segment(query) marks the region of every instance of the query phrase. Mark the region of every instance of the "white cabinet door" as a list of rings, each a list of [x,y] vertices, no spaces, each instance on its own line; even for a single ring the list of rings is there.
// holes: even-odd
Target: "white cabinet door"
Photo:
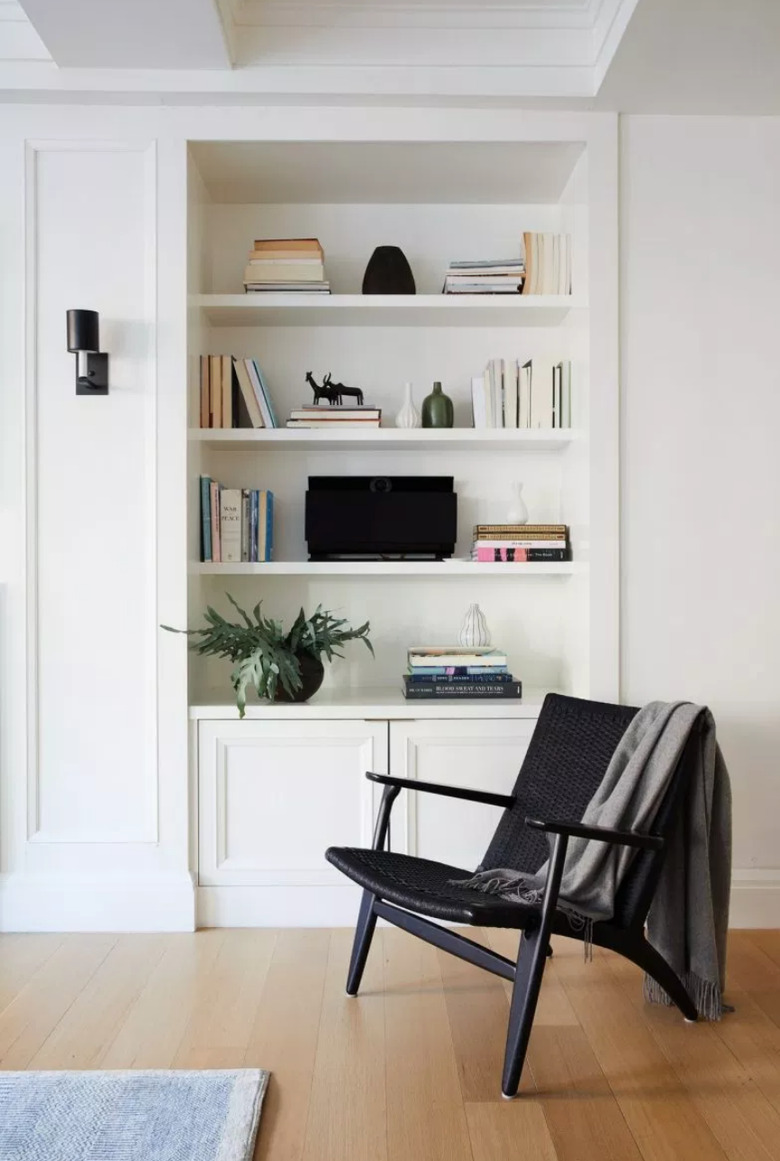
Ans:
[[[388,723],[356,721],[203,721],[199,722],[198,785],[199,881],[200,885],[319,886],[345,881],[324,859],[324,850],[331,845],[370,846],[374,811],[381,789],[365,779],[365,771],[387,772]]]
[[[409,778],[488,790],[506,794],[511,792],[535,726],[535,720],[473,720],[393,722],[390,727],[390,761],[392,774]],[[405,847],[408,853],[472,870],[480,863],[500,818],[500,808],[450,799],[442,796],[411,792],[408,796]],[[402,843],[394,836],[394,849],[404,849]]]

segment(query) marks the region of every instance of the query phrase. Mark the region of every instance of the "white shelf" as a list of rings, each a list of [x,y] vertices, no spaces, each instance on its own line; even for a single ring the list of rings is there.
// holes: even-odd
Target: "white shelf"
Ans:
[[[539,327],[560,325],[572,309],[585,309],[585,302],[572,296],[469,295],[374,295],[348,294],[319,295],[313,294],[248,294],[192,294],[189,299],[190,307],[199,308],[211,325],[227,327],[248,326],[478,326]]]
[[[439,719],[536,718],[548,690],[528,688],[521,699],[482,699],[406,700],[400,688],[400,678],[397,686],[365,689],[357,691],[324,688],[304,704],[264,702],[246,705],[246,719],[306,720],[327,719]],[[189,706],[190,719],[236,720],[239,716],[228,682],[225,687],[208,693]]]
[[[402,577],[434,576],[438,578],[483,576],[513,578],[548,577],[566,577],[582,571],[585,566],[579,562],[487,563],[465,560],[446,560],[442,561],[278,561],[258,563],[192,563],[190,572],[195,575],[319,576]]]
[[[353,449],[424,450],[428,451],[437,449],[462,450],[561,451],[580,436],[574,429],[548,430],[529,430],[456,428],[440,430],[383,428],[364,431],[278,428],[274,429],[190,429],[189,436],[191,441],[211,450],[231,451],[273,451],[322,449],[337,451]]]

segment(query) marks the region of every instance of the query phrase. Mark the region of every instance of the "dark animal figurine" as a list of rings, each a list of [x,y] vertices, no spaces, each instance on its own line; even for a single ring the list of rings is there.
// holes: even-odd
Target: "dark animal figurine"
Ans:
[[[358,405],[363,407],[364,399],[363,391],[359,388],[348,387],[342,383],[333,383],[330,371],[324,378],[323,383],[323,387],[328,389],[331,393],[335,394],[336,400],[340,405],[343,401],[343,396],[355,397]]]
[[[324,381],[322,386],[318,385],[310,371],[308,371],[305,378],[308,385],[312,388],[314,395],[314,403],[318,404],[321,398],[327,400],[331,406],[340,401],[337,393],[330,387],[327,379]]]

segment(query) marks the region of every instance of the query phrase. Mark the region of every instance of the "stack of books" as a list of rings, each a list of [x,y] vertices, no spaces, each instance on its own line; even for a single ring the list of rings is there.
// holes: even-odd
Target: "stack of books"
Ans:
[[[252,358],[234,357],[230,355],[201,355],[200,360],[200,427],[205,428],[274,428],[278,426],[269,391],[257,360]]]
[[[562,360],[551,367],[530,359],[526,361],[494,358],[489,360],[483,375],[472,378],[472,407],[474,428],[556,429],[571,427],[571,366],[569,360]]]
[[[522,683],[514,678],[508,668],[507,655],[502,651],[488,647],[426,647],[413,647],[408,650],[408,668],[403,680],[404,697],[411,700],[474,699],[520,699],[522,695]]]
[[[523,236],[524,242],[526,275],[522,290],[523,295],[569,295],[571,291],[571,236],[566,234],[527,232]]]
[[[286,425],[288,428],[332,430],[347,429],[363,431],[372,428],[379,428],[381,424],[381,409],[369,405],[359,406],[328,406],[316,405],[304,405],[292,411]]]
[[[207,476],[200,476],[201,502],[201,561],[218,563],[263,562],[272,560],[273,544],[273,493],[265,490],[226,488]]]
[[[305,239],[257,239],[249,254],[244,276],[245,291],[255,293],[277,293],[284,292],[330,294],[330,283],[325,279],[323,250],[317,238]]]
[[[506,259],[451,262],[445,277],[443,294],[516,294],[521,291],[525,277],[525,265],[523,259]]]
[[[563,562],[571,559],[569,532],[568,526],[560,524],[482,524],[474,526],[474,539],[472,551],[472,560],[485,563],[503,562],[510,563],[548,562]]]

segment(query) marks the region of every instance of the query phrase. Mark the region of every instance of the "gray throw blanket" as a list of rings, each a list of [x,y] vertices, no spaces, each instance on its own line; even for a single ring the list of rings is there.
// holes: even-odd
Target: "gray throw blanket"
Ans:
[[[647,920],[647,938],[682,980],[702,1017],[718,1020],[722,1013],[731,864],[731,797],[728,773],[717,743],[713,716],[705,708],[697,758],[682,809],[671,830],[661,877]],[[653,822],[695,720],[703,709],[690,703],[651,702],[637,713],[616,749],[600,785],[583,814],[582,823],[617,829],[652,832]],[[588,924],[612,919],[616,893],[636,851],[631,848],[574,837],[569,839],[558,904],[576,922]],[[521,874],[511,869],[483,869],[464,884],[516,901],[535,902],[541,898],[550,864],[546,863],[534,874]],[[654,1002],[671,1003],[665,992],[649,977],[645,978],[645,996]]]

